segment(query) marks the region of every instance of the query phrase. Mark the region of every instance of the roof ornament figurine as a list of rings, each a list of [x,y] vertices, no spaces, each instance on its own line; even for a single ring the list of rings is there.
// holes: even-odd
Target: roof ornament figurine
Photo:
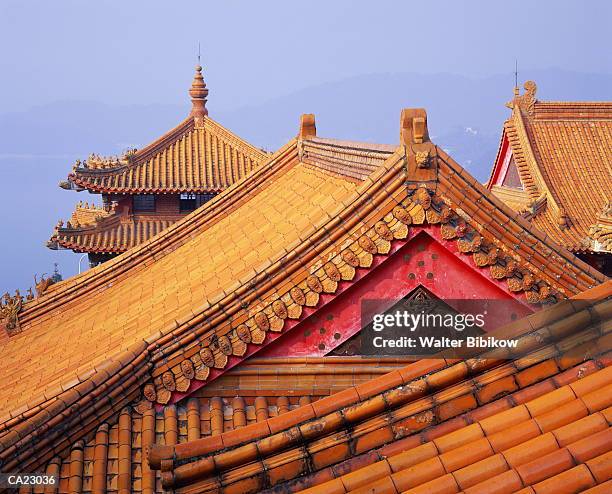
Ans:
[[[565,209],[561,208],[559,212],[559,216],[558,220],[559,228],[562,230],[569,228],[570,224],[570,220],[568,215]]]
[[[431,160],[431,157],[428,150],[420,152],[416,152],[416,162],[419,168],[428,168]]]
[[[39,281],[37,278],[37,274],[34,275],[35,286],[36,292],[38,297],[42,296],[51,285],[55,283],[54,278],[55,277],[46,277],[46,273],[44,273]],[[57,272],[57,264],[55,269],[54,276]]]
[[[258,168],[244,166],[242,178],[207,205],[179,218],[168,230],[147,239],[110,262],[54,286],[19,312],[20,334],[14,338],[0,337],[0,373],[4,378],[0,448],[1,471],[58,471],[54,458],[61,458],[58,491],[80,490],[73,485],[95,485],[89,472],[95,471],[97,490],[112,482],[111,491],[154,493],[161,479],[168,485],[198,482],[190,492],[255,493],[270,488],[285,492],[290,478],[302,482],[340,462],[384,457],[376,448],[406,448],[406,441],[425,443],[413,424],[451,433],[483,418],[482,413],[506,413],[498,406],[500,393],[517,393],[503,402],[521,413],[519,419],[532,420],[526,408],[519,408],[516,396],[538,399],[531,391],[574,400],[571,389],[553,392],[550,383],[567,384],[566,368],[547,336],[553,332],[570,335],[575,345],[591,345],[581,334],[603,338],[605,297],[612,296],[612,280],[604,292],[582,294],[583,300],[598,300],[592,311],[572,301],[511,327],[537,355],[523,360],[527,368],[487,361],[421,360],[403,372],[403,361],[381,381],[369,382],[370,368],[338,380],[330,352],[360,332],[358,300],[373,293],[402,298],[421,286],[448,300],[454,295],[484,293],[505,297],[524,314],[552,301],[573,296],[607,279],[520,218],[428,138],[425,110],[411,108],[402,112],[402,143],[389,145],[320,138],[292,139]],[[161,156],[207,156],[203,140],[237,145],[237,139],[205,116],[203,128],[194,129],[192,116],[160,143],[139,152],[130,171]],[[279,405],[269,410],[258,392],[260,380],[233,380],[233,388],[218,384],[241,365],[259,364],[248,358],[266,353],[272,374],[285,364],[289,370],[268,388]],[[139,194],[164,189],[179,194],[163,172],[150,182],[136,182]],[[223,435],[230,396],[216,397],[218,388],[240,393],[231,405],[234,429]],[[297,379],[293,359],[299,344],[306,351],[299,356],[311,377]],[[427,151],[431,157],[429,168],[417,168],[416,154]],[[100,180],[111,173],[89,173],[73,180]],[[261,398],[248,412],[242,396]],[[481,440],[472,434],[477,425],[459,433],[466,439]],[[508,429],[507,413],[499,419],[502,434]],[[178,141],[182,153],[165,152]],[[117,198],[102,181],[108,201]],[[314,317],[323,324],[309,335]],[[547,356],[554,370],[538,365]],[[297,412],[289,413],[288,393]],[[106,468],[116,476],[97,475]],[[209,409],[204,423],[198,414]],[[140,464],[142,475],[131,475]],[[599,394],[612,401],[612,392]],[[296,402],[305,393],[307,403]],[[576,417],[572,407],[568,424]]]
[[[525,82],[523,86],[525,90],[524,94],[520,95],[518,86],[515,86],[514,91],[514,98],[506,104],[507,107],[512,109],[517,108],[531,115],[534,113],[535,104],[537,100],[536,98],[537,86],[534,81],[529,80]]]
[[[608,252],[612,251],[612,203],[607,203],[600,214],[596,218],[596,223],[590,226],[586,243],[595,251],[601,251]]]
[[[129,146],[123,153],[120,160],[124,162],[131,163],[132,160],[134,156],[137,152],[138,151],[137,147],[133,146]]]
[[[407,160],[407,176],[411,178],[406,183],[410,183],[409,188],[428,182],[432,183],[436,181],[437,169],[437,163],[436,158],[437,154],[435,145],[430,141],[427,123],[427,115],[424,109],[404,109],[401,114],[400,119],[400,141],[405,148]]]
[[[316,128],[316,120],[314,114],[303,114],[300,119],[299,139],[308,139],[316,137],[317,133]]]
[[[514,110],[504,124],[498,151],[487,186],[509,206],[557,242],[605,274],[612,273],[612,253],[610,239],[610,217],[601,214],[610,199],[611,182],[610,161],[612,118],[612,101],[544,101],[536,98],[537,84],[527,80],[524,95],[515,88],[515,98],[507,105]]]
[[[77,207],[68,221],[56,228],[47,245],[50,249],[68,249],[89,255],[91,263],[97,265],[147,240],[199,207],[268,160],[270,155],[249,143],[210,118],[206,106],[208,93],[199,59],[189,92],[192,103],[190,111],[180,123],[150,143],[138,149],[132,146],[120,154],[108,156],[92,152],[85,160],[75,162],[66,180],[60,182],[59,186],[64,189],[101,195],[102,208],[92,207]],[[137,197],[146,194],[148,198]]]
[[[20,332],[20,326],[18,318],[18,315],[22,308],[23,304],[23,297],[17,289],[12,297],[8,292],[4,294],[0,300],[0,320],[4,321],[6,329],[10,335]]]

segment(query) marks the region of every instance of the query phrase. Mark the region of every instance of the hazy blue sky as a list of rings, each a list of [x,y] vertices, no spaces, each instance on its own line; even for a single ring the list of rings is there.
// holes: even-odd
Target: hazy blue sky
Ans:
[[[390,72],[449,72],[472,76],[512,72],[515,58],[519,60],[520,69],[559,67],[584,72],[611,72],[612,52],[609,39],[612,1],[373,1],[150,1],[52,1],[2,0],[0,4],[0,89],[0,109],[6,112],[59,100],[76,99],[115,103],[182,103],[194,62],[197,43],[201,42],[207,82],[215,95],[209,106],[220,111],[258,102],[312,85],[365,73]],[[376,98],[364,87],[364,98]]]

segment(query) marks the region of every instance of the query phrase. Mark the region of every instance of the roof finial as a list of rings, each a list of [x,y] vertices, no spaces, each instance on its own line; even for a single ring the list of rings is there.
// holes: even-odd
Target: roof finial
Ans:
[[[202,68],[200,64],[200,48],[198,44],[198,64],[195,69],[196,71],[189,93],[192,103],[192,109],[190,115],[197,117],[202,117],[208,114],[206,107],[206,100],[208,95],[208,91],[202,75]]]
[[[514,74],[515,78],[514,91],[514,95],[517,96],[519,95],[518,78],[518,62],[516,58],[515,61],[515,69]]]

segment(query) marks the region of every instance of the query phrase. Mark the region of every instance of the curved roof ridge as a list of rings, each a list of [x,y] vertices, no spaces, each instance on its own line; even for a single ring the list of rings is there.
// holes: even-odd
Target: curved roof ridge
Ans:
[[[92,223],[69,229],[65,228],[58,229],[48,242],[48,246],[52,248],[62,247],[76,252],[99,253],[122,253],[142,242],[144,237],[154,236],[181,218],[181,214],[160,216],[132,215],[128,216],[118,212]]]
[[[525,191],[523,201],[512,201],[501,184],[495,191],[518,211],[524,208],[525,203],[529,204],[528,217],[532,224],[550,236],[555,241],[575,253],[587,253],[610,252],[608,243],[602,244],[598,238],[599,232],[591,229],[599,211],[610,199],[612,153],[610,145],[612,137],[612,101],[541,101],[536,99],[536,84],[529,80],[525,85],[526,92],[522,96],[515,87],[515,98],[507,104],[513,111],[504,124],[500,147],[493,165],[487,186],[492,189],[492,179],[496,180],[511,153]],[[544,195],[547,206],[538,208]],[[604,270],[606,264],[598,264]]]
[[[133,164],[137,165],[147,160],[151,156],[157,153],[161,149],[167,146],[170,142],[177,141],[180,137],[194,128],[194,117],[190,115],[176,126],[168,131],[164,134],[136,152],[133,156]]]
[[[399,146],[390,146],[384,145],[376,146],[348,141],[340,141],[332,139],[323,139],[315,137],[311,137],[300,141],[301,149],[301,158],[303,162],[334,175],[344,176],[356,181],[362,181],[379,167],[397,150]]]
[[[177,126],[140,150],[128,152],[120,159],[89,159],[75,168],[68,178],[77,186],[96,192],[157,193],[164,191],[183,192],[221,191],[267,160],[270,154],[252,145],[207,116],[195,117],[190,115]]]
[[[533,199],[537,198],[543,193],[549,193],[548,185],[540,170],[534,150],[532,148],[523,114],[519,108],[512,110],[512,116],[510,121],[517,134],[517,140],[521,148],[523,161],[527,166],[533,180],[535,180],[537,189]]]
[[[88,166],[88,161],[84,162],[84,166],[76,167],[70,176],[85,175],[94,175],[98,176],[103,175],[114,175],[134,168],[140,165],[150,153],[154,154],[161,148],[169,143],[178,139],[183,135],[193,129],[193,117],[189,116],[175,127],[170,130],[143,148],[134,152],[126,161],[120,162],[118,166],[112,167],[106,167]]]
[[[542,190],[548,197],[547,208],[541,212],[546,218],[541,220],[559,241],[563,241],[573,250],[588,250],[588,230],[595,218],[597,209],[610,198],[609,189],[611,168],[609,159],[610,151],[605,143],[610,137],[609,131],[612,120],[605,119],[604,123],[588,114],[583,120],[572,118],[567,120],[556,118],[531,118],[520,115],[519,132],[525,135],[525,139],[520,141],[520,148],[530,156],[529,167],[531,174],[541,178]],[[606,113],[612,118],[612,103],[606,106]],[[572,138],[578,140],[573,147],[571,143]],[[569,188],[565,187],[566,181],[572,184]]]
[[[353,202],[356,201],[365,206],[370,206],[369,198],[358,190],[362,188],[370,188],[380,192],[385,183],[392,181],[400,186],[401,182],[396,180],[398,168],[403,163],[402,156],[398,153],[397,160],[388,163],[386,168],[377,173],[359,188],[345,180],[345,191],[339,190],[339,182],[318,177],[319,187],[315,184],[314,189],[324,197],[341,192],[341,200],[328,202],[325,206],[320,200],[316,202],[318,208],[322,207],[330,211],[308,227],[311,231],[304,241],[297,237],[293,244],[280,248],[279,253],[283,258],[276,260],[269,258],[265,261],[263,266],[237,280],[229,286],[222,287],[219,292],[207,293],[202,299],[198,306],[191,309],[188,314],[179,315],[173,312],[168,316],[176,318],[167,322],[162,321],[163,327],[158,323],[155,329],[143,328],[148,334],[136,343],[145,347],[137,352],[149,367],[158,361],[160,351],[172,351],[172,348],[163,350],[169,341],[178,342],[179,334],[191,338],[198,336],[192,331],[190,337],[186,333],[190,327],[204,322],[204,326],[199,331],[208,330],[210,322],[227,315],[226,311],[233,310],[234,305],[242,306],[240,302],[252,288],[253,284],[263,284],[260,290],[267,289],[268,280],[286,276],[286,262],[291,262],[295,269],[302,269],[302,264],[296,260],[302,255],[309,259],[317,255],[321,248],[329,248],[333,238],[327,235],[326,224],[329,229],[350,218]],[[128,362],[135,357],[133,352],[108,355],[102,348],[97,358],[106,358],[103,362]],[[69,385],[63,381],[61,385],[66,389],[83,384],[83,379],[98,372],[96,363],[94,370],[79,369],[79,376],[71,380]],[[38,386],[39,399],[56,395],[56,382],[49,384],[45,381]],[[6,342],[14,348],[23,346],[30,331],[26,326],[23,332],[15,335]],[[262,190],[268,187],[266,174],[261,173],[260,181],[254,186]],[[157,252],[160,259],[176,249],[163,245]],[[114,287],[116,282],[102,279],[102,293]],[[49,307],[44,311],[54,318],[60,312],[57,307]],[[48,338],[52,335],[45,331],[47,327],[39,325],[37,334]],[[295,161],[277,164],[279,168],[294,168]],[[142,260],[136,268],[142,271],[146,268],[151,268],[151,263],[147,264]],[[295,140],[286,147],[297,156]],[[92,295],[91,287],[83,287],[84,295]],[[127,259],[131,257],[129,252],[115,259]],[[159,236],[169,235],[170,228]],[[220,206],[226,214],[227,207]],[[325,191],[321,189],[322,184],[326,186]],[[27,403],[32,403],[32,396]],[[287,178],[291,184],[293,179]],[[115,265],[115,272],[119,271]],[[385,193],[385,199],[389,199]],[[154,256],[152,262],[156,261]]]
[[[292,140],[269,161],[202,208],[148,242],[79,277],[68,280],[51,293],[25,305],[32,324],[2,341],[4,385],[0,385],[11,420],[24,420],[24,428],[48,421],[50,411],[36,400],[51,400],[58,405],[50,414],[73,424],[92,408],[73,407],[66,395],[87,407],[86,399],[95,399],[98,385],[121,371],[131,380],[125,385],[115,380],[102,389],[143,406],[173,402],[251,354],[310,313],[310,308],[325,303],[360,280],[412,238],[413,230],[433,228],[466,263],[481,270],[510,296],[526,304],[571,295],[602,280],[601,275],[574,261],[560,247],[505,208],[500,208],[469,173],[428,140],[424,110],[402,113],[402,143],[388,159],[359,184],[312,169],[299,160],[298,139]],[[19,429],[11,450],[26,454],[36,447],[35,434]],[[530,268],[547,270],[541,278],[531,275]],[[64,422],[51,433],[65,434]],[[60,336],[72,342],[67,347],[58,342]],[[20,380],[22,373],[32,378]]]
[[[608,101],[545,101],[535,100],[533,115],[528,117],[537,120],[607,120],[612,120],[612,102]]]
[[[571,266],[574,270],[570,277],[580,276],[587,272],[594,280],[605,281],[607,277],[577,257],[550,236],[534,227],[518,212],[512,209],[500,199],[489,189],[475,179],[460,165],[441,149],[437,147],[437,151],[442,159],[442,163],[450,168],[451,172],[462,178],[465,183],[465,188],[459,188],[460,195],[457,199],[461,209],[465,209],[467,214],[471,213],[470,209],[475,206],[478,212],[484,212],[496,221],[488,221],[483,225],[485,229],[490,229],[493,236],[498,238],[501,243],[510,243],[510,239],[515,238],[514,250],[517,254],[523,244],[532,246],[538,243],[543,247],[549,250],[549,254],[555,253],[559,256],[558,260],[564,262],[566,268]],[[552,280],[556,277],[559,281],[566,273],[559,271],[555,272],[551,263],[543,264],[539,268],[534,258],[529,269],[537,272],[545,279]],[[440,173],[440,182],[444,184],[445,193],[451,191],[444,173]],[[506,230],[510,219],[516,223],[516,228],[514,232]],[[510,238],[504,239],[499,233],[503,232]],[[500,232],[497,225],[504,225]],[[465,192],[472,188],[473,194]]]
[[[513,145],[513,155],[517,163],[517,169],[523,183],[529,183],[528,177],[535,183],[533,187],[526,187],[532,201],[536,201],[541,198],[544,193],[547,197],[547,203],[551,206],[555,215],[559,215],[562,210],[558,198],[550,186],[550,182],[545,172],[539,164],[536,151],[531,144],[531,140],[529,133],[528,125],[529,117],[524,115],[518,106],[517,107],[512,110],[512,117],[507,121],[515,133],[515,137],[509,135],[509,139],[519,146],[521,152],[517,153]],[[521,161],[526,166],[526,170],[522,167],[518,165]],[[527,178],[525,171],[530,174]]]
[[[282,163],[282,156],[292,148],[297,152],[295,138],[271,157],[267,165],[260,168],[230,188],[231,193],[221,195],[198,210],[182,219],[157,236],[110,261],[83,274],[63,282],[48,294],[25,304],[21,317],[26,322],[37,313],[48,312],[49,308],[55,308],[73,300],[81,294],[86,294],[90,289],[90,285],[102,286],[117,275],[122,275],[132,268],[128,267],[149,258],[158,259],[161,252],[166,252],[180,244],[182,238],[201,229],[205,225],[214,224],[216,216],[225,214],[228,208],[234,207],[262,183],[279,169],[285,167],[287,163]],[[515,219],[524,228],[529,231],[553,252],[559,253],[565,261],[574,267],[573,277],[578,272],[587,272],[596,279],[600,279],[601,274],[580,261],[560,246],[536,230],[532,229],[530,225],[491,193],[478,184],[477,193],[493,199],[495,213],[502,224],[508,223],[508,218]],[[365,178],[360,187],[366,189],[384,172],[386,167],[382,166]],[[455,163],[455,173],[463,177],[468,175],[462,167]],[[450,158],[439,148],[436,153],[442,157],[447,157],[442,161],[448,164]],[[476,180],[470,178],[469,183],[475,186]],[[401,145],[396,152],[402,152]]]
[[[612,101],[600,100],[574,101],[566,100],[536,100],[535,105],[546,106],[546,105],[557,106],[565,106],[569,107],[584,106],[589,106],[607,108],[612,108]]]

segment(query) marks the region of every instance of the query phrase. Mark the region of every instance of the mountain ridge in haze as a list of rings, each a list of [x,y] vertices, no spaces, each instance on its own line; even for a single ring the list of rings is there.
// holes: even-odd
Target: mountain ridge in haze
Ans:
[[[503,123],[510,111],[503,104],[512,98],[512,75],[498,75],[477,79],[447,73],[431,74],[396,73],[392,74],[368,74],[305,88],[290,94],[232,111],[214,108],[214,88],[209,97],[210,114],[218,122],[255,145],[271,150],[279,148],[297,133],[299,116],[303,113],[315,113],[320,136],[383,143],[398,142],[400,109],[407,107],[427,108],[430,133],[437,144],[455,151],[453,157],[481,179],[486,175],[485,168],[490,167]],[[90,153],[115,154],[132,145],[142,147],[179,123],[188,113],[189,103],[186,91],[184,105],[135,105],[121,106],[92,102],[58,102],[29,109],[23,112],[0,114],[0,134],[5,137],[0,143],[0,154],[57,155],[73,155],[71,162]],[[538,97],[543,100],[612,100],[612,74],[585,74],[557,69],[549,69],[526,73],[539,84]]]

